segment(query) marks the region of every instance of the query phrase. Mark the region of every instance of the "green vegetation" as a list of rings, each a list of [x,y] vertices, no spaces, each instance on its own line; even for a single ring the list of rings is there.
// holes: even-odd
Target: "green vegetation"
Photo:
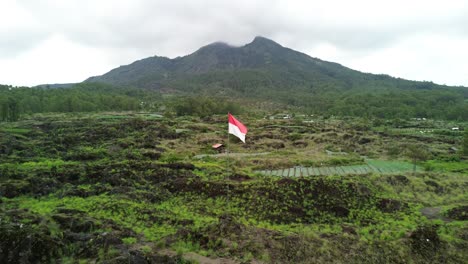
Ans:
[[[464,135],[462,146],[462,151],[463,155],[468,156],[468,129],[466,129]]]
[[[366,120],[315,117],[310,123],[311,117],[275,120],[258,118],[251,114],[238,116],[249,128],[246,145],[231,137],[229,158],[210,149],[212,144],[226,141],[226,115],[205,118],[185,116],[167,118],[149,113],[108,113],[70,113],[37,115],[14,122],[0,122],[0,259],[10,262],[75,263],[103,262],[114,263],[142,260],[155,263],[192,263],[230,259],[234,263],[262,262],[267,263],[462,263],[466,258],[468,226],[467,217],[467,163],[461,152],[453,152],[450,146],[460,146],[465,138],[456,133],[421,134],[416,127],[427,126],[431,121],[416,121],[407,123],[415,132],[396,133],[394,122],[384,120],[379,127],[371,127]],[[423,144],[431,160],[417,159],[407,154],[408,146],[418,146]],[[430,123],[433,128],[450,131],[451,123],[441,122]],[[269,176],[257,172],[280,171]],[[413,161],[419,165],[413,173]]]
[[[59,88],[55,89],[39,88],[15,87],[0,85],[0,121],[17,121],[21,116],[26,114],[56,112],[80,112],[111,111],[115,110],[122,111],[131,110],[152,109],[158,106],[155,105],[161,96],[157,93],[147,91],[140,89],[115,87],[107,84],[85,83],[77,84],[69,88]]]
[[[464,173],[468,173],[468,163],[464,162],[456,161],[445,161],[435,160],[431,160],[424,163],[424,165],[425,169],[429,171],[438,171],[453,172]]]
[[[20,107],[18,102],[14,97],[8,96],[4,96],[0,97],[0,121],[16,121],[19,119],[20,115]]]
[[[217,98],[199,97],[185,97],[181,98],[177,98],[168,103],[173,111],[179,116],[191,115],[192,116],[206,117],[210,116],[214,114],[222,114],[230,112],[236,114],[241,112],[239,105],[231,102],[226,101],[226,99]]]
[[[406,146],[406,155],[412,160],[414,167],[413,166],[413,171],[416,171],[416,166],[418,162],[422,162],[427,160],[429,158],[429,154],[427,150],[421,145],[410,145]]]
[[[450,87],[358,72],[287,49],[270,40],[260,37],[240,48],[218,43],[207,46],[190,55],[173,59],[154,57],[141,60],[80,84],[38,87],[34,88],[0,86],[0,263],[345,263],[464,263],[468,258],[468,177],[468,90],[464,87]],[[227,134],[227,111],[234,113],[249,129],[245,144]],[[229,144],[229,156],[223,148],[212,149],[215,143]]]

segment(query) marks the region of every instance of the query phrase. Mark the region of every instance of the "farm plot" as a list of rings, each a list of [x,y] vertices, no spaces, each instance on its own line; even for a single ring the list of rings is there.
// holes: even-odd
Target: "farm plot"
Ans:
[[[401,172],[412,171],[414,165],[410,163],[402,161],[395,161],[375,160],[367,160],[366,163],[371,167],[377,170],[382,173],[394,173]],[[421,171],[422,169],[421,167],[417,166],[416,167],[416,171]]]
[[[258,173],[271,176],[293,177],[310,176],[342,175],[355,175],[373,173],[385,174],[388,173],[395,173],[408,172],[413,170],[413,164],[407,162],[401,161],[370,160],[367,160],[365,164],[346,166],[311,167],[295,167],[284,169],[255,171]],[[417,166],[415,171],[421,171],[421,167]]]

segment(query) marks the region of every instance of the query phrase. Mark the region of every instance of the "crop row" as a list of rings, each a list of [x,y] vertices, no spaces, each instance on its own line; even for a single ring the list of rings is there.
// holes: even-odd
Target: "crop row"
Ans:
[[[411,163],[402,162],[380,161],[370,161],[366,164],[347,166],[314,167],[304,167],[298,166],[286,169],[272,170],[262,170],[256,172],[266,175],[273,176],[292,177],[311,176],[334,175],[364,174],[373,173],[394,173],[411,171],[413,169]]]

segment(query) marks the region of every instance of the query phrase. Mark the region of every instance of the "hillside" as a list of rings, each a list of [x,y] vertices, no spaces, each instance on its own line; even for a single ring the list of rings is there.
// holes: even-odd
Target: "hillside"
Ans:
[[[190,55],[173,59],[155,56],[137,61],[129,65],[119,67],[101,76],[91,77],[86,81],[93,82],[105,82],[113,84],[158,88],[166,86],[173,86],[180,89],[184,89],[179,83],[184,80],[194,81],[198,84],[210,84],[214,86],[230,88],[237,92],[242,91],[235,83],[245,83],[249,86],[268,87],[272,89],[299,88],[305,88],[310,91],[319,88],[333,87],[338,90],[345,90],[370,86],[377,88],[433,89],[444,87],[432,83],[407,81],[384,75],[378,75],[363,73],[347,68],[339,64],[318,59],[282,46],[274,41],[261,37],[257,37],[250,43],[240,47],[235,47],[219,42],[205,46]]]
[[[111,84],[144,88],[162,92],[203,96],[234,96],[238,98],[255,98],[259,100],[280,102],[289,106],[296,106],[311,112],[339,115],[372,116],[389,118],[405,118],[417,116],[447,119],[468,120],[468,89],[464,87],[453,87],[440,85],[430,82],[410,81],[385,75],[376,75],[353,70],[336,63],[324,61],[285,47],[271,40],[257,36],[252,42],[238,48],[224,43],[214,43],[203,47],[189,55],[172,59],[155,56],[137,61],[129,65],[118,67],[103,75],[89,78],[86,82],[102,82]]]
[[[65,113],[41,115],[11,123],[0,123],[0,263],[226,263],[233,264],[254,263],[465,263],[468,256],[468,195],[466,191],[468,164],[463,154],[450,152],[450,147],[459,147],[468,141],[468,132],[451,131],[452,122],[412,121],[406,124],[408,128],[400,129],[389,122],[376,126],[368,126],[358,119],[324,119],[320,117],[286,120],[268,120],[241,115],[237,117],[250,128],[245,144],[230,136],[230,155],[219,154],[210,147],[215,142],[226,143],[226,115],[215,115],[203,120],[192,117],[167,118],[149,113],[118,113],[107,112],[90,114]],[[407,151],[416,149],[418,155],[425,152],[428,160],[415,161]],[[306,175],[304,169],[315,173]],[[421,130],[434,132],[421,134]]]

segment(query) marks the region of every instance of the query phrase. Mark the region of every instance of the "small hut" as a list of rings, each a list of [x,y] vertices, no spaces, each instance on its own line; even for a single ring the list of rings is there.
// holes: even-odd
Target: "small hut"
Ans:
[[[224,145],[219,143],[212,145],[212,148],[218,152],[218,153],[222,153],[224,150]]]

